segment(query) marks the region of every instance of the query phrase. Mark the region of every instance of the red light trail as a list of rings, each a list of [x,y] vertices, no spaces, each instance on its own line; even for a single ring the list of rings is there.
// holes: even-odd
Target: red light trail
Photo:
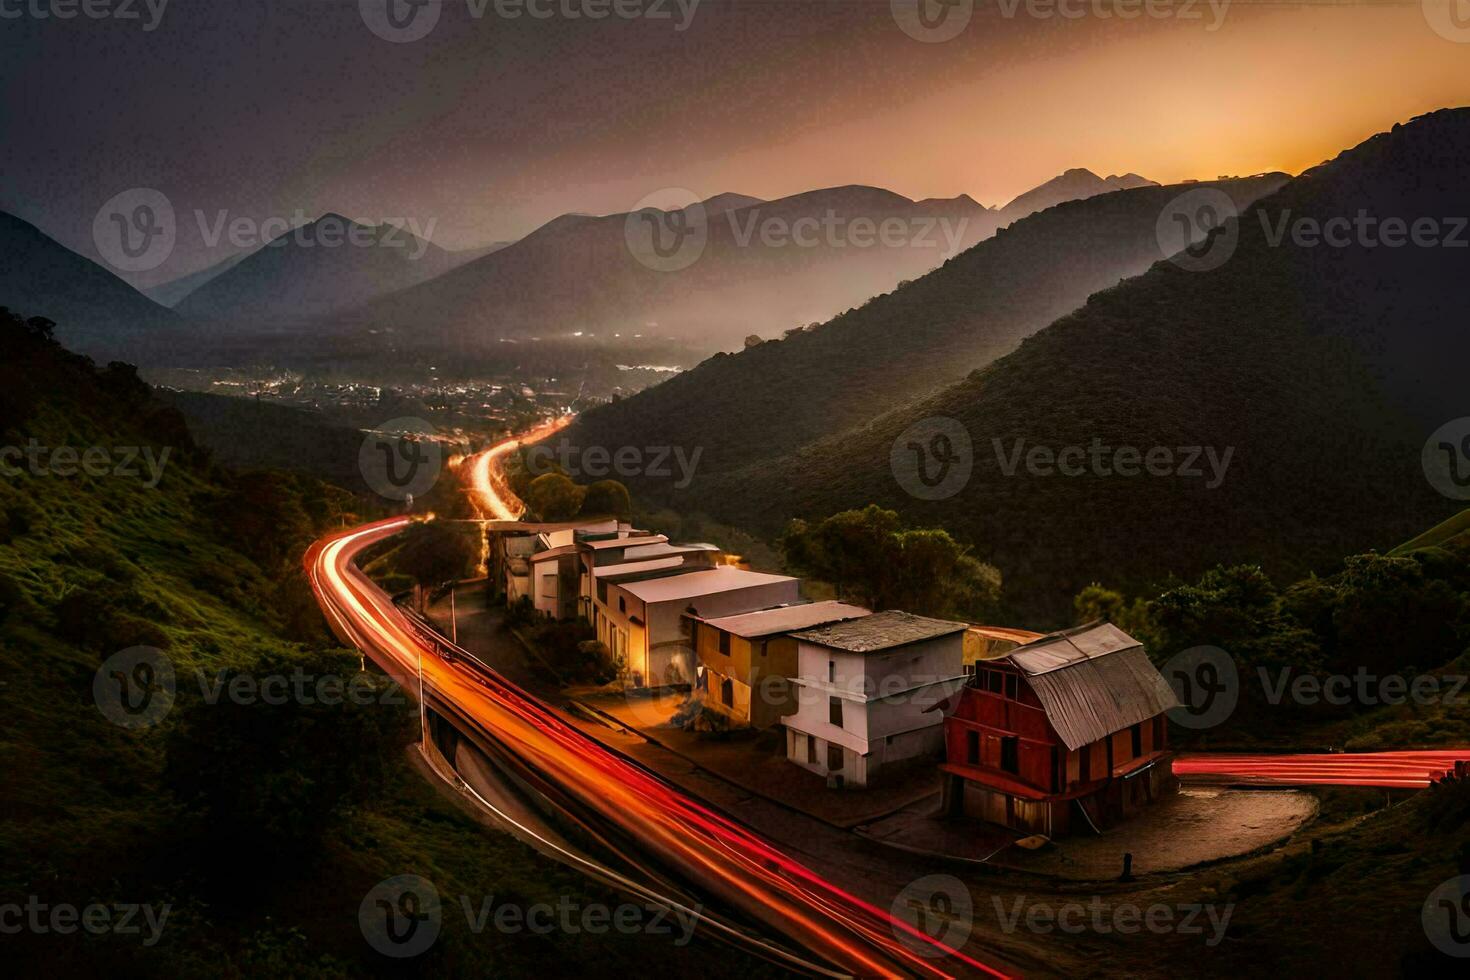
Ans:
[[[1182,756],[1174,761],[1176,775],[1205,777],[1212,781],[1225,781],[1273,785],[1329,785],[1398,788],[1425,788],[1437,774],[1454,771],[1456,761],[1470,760],[1470,749],[1449,750],[1412,750],[1383,752],[1268,755],[1234,754]]]

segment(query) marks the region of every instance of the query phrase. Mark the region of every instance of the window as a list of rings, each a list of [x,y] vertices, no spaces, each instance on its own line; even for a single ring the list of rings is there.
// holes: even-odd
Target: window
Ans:
[[[767,642],[763,640],[757,644],[760,657],[765,657],[767,652]]]
[[[1019,774],[1018,743],[1018,738],[1014,736],[1001,736],[1001,754],[1000,767],[1003,771],[1014,774]]]
[[[727,678],[721,681],[720,695],[722,704],[728,707],[733,707],[733,684],[731,680]]]
[[[808,763],[815,765],[818,761],[817,741],[815,737],[809,734],[805,736],[807,743],[807,759]]]
[[[829,660],[828,665],[828,683],[835,683],[835,661]]]
[[[1142,728],[1140,723],[1132,726],[1130,730],[1132,757],[1136,759],[1143,755],[1142,742]]]
[[[1091,767],[1092,745],[1087,745],[1082,747],[1079,753],[1079,782],[1087,783],[1091,780]]]
[[[989,692],[999,694],[1003,693],[1003,676],[1000,671],[988,670],[985,673],[985,680],[986,688]]]
[[[979,732],[972,730],[966,731],[966,761],[972,765],[978,765],[980,761],[980,739]]]
[[[620,596],[618,600],[619,609],[620,613],[626,613],[626,602],[624,597]]]
[[[717,630],[718,636],[718,647],[719,653],[726,656],[730,656],[731,644],[730,634],[722,630]]]
[[[1006,674],[1004,681],[1005,690],[1004,695],[1008,700],[1018,700],[1018,679],[1016,674]]]
[[[840,772],[844,766],[844,751],[841,746],[829,743],[828,748],[827,769],[832,772]]]
[[[829,697],[829,722],[834,725],[841,727],[843,723],[842,700],[837,697]]]

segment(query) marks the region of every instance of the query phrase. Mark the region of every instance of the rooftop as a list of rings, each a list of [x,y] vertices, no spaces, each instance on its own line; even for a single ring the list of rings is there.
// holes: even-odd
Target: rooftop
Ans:
[[[1174,692],[1151,663],[1141,643],[1108,622],[1097,622],[1046,636],[1014,651],[1008,657],[1026,675],[1030,686],[1042,704],[1048,720],[1069,749],[1076,749],[1152,718],[1178,706]]]
[[[793,577],[747,571],[730,566],[717,566],[712,568],[659,578],[619,584],[621,588],[645,602],[660,602],[686,599],[764,585],[796,581]]]
[[[755,638],[774,635],[871,615],[870,611],[861,607],[836,601],[829,601],[789,604],[735,615],[703,620],[707,624],[723,631],[746,638]]]
[[[594,550],[600,550],[604,549],[638,547],[667,542],[668,538],[664,534],[637,532],[625,536],[591,539],[579,539],[579,543]]]
[[[856,653],[870,653],[964,631],[969,627],[966,623],[934,619],[896,610],[889,610],[867,616],[793,633],[799,640]]]

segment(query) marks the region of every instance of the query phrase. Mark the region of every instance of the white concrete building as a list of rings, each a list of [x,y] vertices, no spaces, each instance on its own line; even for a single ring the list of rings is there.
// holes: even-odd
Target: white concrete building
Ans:
[[[883,765],[940,751],[943,746],[942,710],[930,710],[965,684],[963,661],[965,623],[936,620],[899,611],[887,611],[790,634],[798,643],[798,675],[793,682],[798,710],[782,718],[787,730],[787,758],[821,775],[840,778],[844,785],[866,786]]]
[[[793,577],[753,572],[729,566],[711,567],[683,566],[674,568],[654,567],[620,576],[604,576],[597,578],[594,622],[598,639],[605,643],[614,657],[623,657],[632,686],[657,686],[693,682],[695,675],[695,654],[685,615],[707,618],[732,615],[799,600],[799,581]],[[663,559],[652,559],[639,565],[659,564]]]

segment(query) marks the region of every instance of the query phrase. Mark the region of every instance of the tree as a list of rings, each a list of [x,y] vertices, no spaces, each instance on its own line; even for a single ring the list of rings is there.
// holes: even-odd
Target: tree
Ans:
[[[412,740],[417,729],[414,709],[403,692],[382,676],[361,672],[357,655],[338,651],[301,656],[267,649],[249,670],[231,669],[209,678],[209,685],[187,696],[192,685],[180,685],[180,699],[173,711],[178,721],[167,738],[164,782],[195,821],[202,853],[197,865],[207,873],[244,878],[256,876],[262,862],[284,863],[311,858],[352,807],[372,797],[383,785],[400,749]]]
[[[577,485],[568,477],[559,473],[547,473],[532,480],[527,491],[526,502],[531,511],[543,521],[561,521],[573,519],[582,508],[587,489]]]
[[[596,482],[587,487],[580,513],[588,515],[610,515],[625,519],[631,516],[632,510],[630,495],[625,485],[618,481],[609,479]]]
[[[405,533],[401,544],[393,556],[394,566],[401,572],[411,577],[420,590],[420,605],[424,594],[440,586],[464,577],[473,569],[479,558],[478,550],[465,532],[440,523],[427,522],[412,524]]]
[[[1074,599],[1074,608],[1078,625],[1101,620],[1112,623],[1150,647],[1153,636],[1153,627],[1149,621],[1147,603],[1142,599],[1137,598],[1129,602],[1123,594],[1097,583],[1092,583],[1079,592]]]
[[[830,583],[842,598],[876,609],[899,608],[922,615],[982,618],[1000,598],[1001,572],[969,555],[967,549],[942,529],[902,529],[897,513],[871,505],[864,509],[839,512],[813,525],[794,520],[781,540],[787,566]]]

